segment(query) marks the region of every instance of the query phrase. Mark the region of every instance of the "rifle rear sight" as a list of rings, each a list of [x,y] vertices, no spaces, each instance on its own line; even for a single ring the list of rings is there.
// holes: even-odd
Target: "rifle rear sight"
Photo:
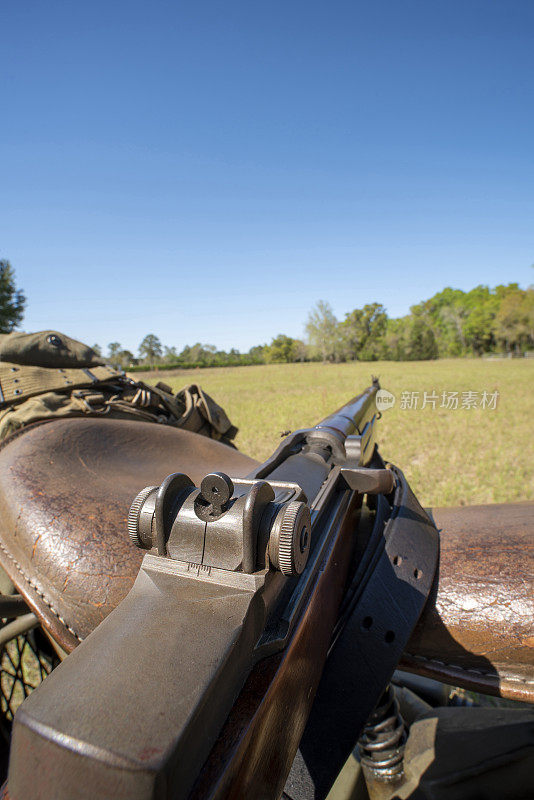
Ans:
[[[187,475],[176,473],[168,477],[160,486],[148,486],[139,493],[132,504],[128,519],[128,530],[133,543],[143,549],[155,548],[158,555],[201,567],[207,567],[252,573],[270,566],[288,576],[302,574],[307,562],[311,543],[311,518],[305,495],[300,487],[293,483],[259,480],[233,479],[221,472],[213,472],[204,477],[198,490]]]
[[[204,477],[198,490],[187,475],[176,473],[167,477],[160,487],[148,486],[135,497],[129,513],[128,528],[132,542],[138,547],[148,550],[154,548],[158,555],[199,567],[211,567],[250,574],[270,566],[287,576],[300,575],[306,566],[311,546],[311,516],[306,496],[297,483],[248,479],[233,479],[221,472],[213,472]],[[394,476],[390,470],[359,469],[344,467],[339,471],[344,485],[361,493],[389,493],[394,485]]]

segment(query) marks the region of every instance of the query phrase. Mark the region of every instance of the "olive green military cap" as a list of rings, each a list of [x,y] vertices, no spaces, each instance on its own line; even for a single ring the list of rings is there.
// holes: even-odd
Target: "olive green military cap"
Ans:
[[[47,330],[33,333],[18,332],[0,335],[0,361],[15,364],[27,365],[51,368],[81,368],[101,365],[105,362],[92,348],[74,339],[54,330]]]

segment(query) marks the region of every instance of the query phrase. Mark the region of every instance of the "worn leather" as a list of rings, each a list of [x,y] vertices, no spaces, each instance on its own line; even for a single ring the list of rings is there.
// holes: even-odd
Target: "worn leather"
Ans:
[[[402,666],[416,672],[448,683],[510,698],[534,702],[534,503],[522,503],[434,509],[432,515],[441,535],[441,548],[439,572],[432,597],[425,609],[403,657]]]
[[[197,483],[208,470],[220,469],[234,476],[244,476],[256,466],[256,462],[231,447],[191,432],[146,422],[108,419],[79,419],[73,418],[35,424],[10,437],[0,446],[0,562],[57,642],[68,652],[106,617],[128,592],[138,571],[143,553],[129,542],[126,524],[128,510],[135,495],[146,485],[156,485],[172,472],[185,472]]]
[[[146,485],[158,483],[171,472],[185,472],[196,482],[214,468],[242,477],[252,471],[258,462],[220,443],[187,431],[138,421],[75,418],[35,424],[8,438],[0,447],[0,562],[58,643],[70,652],[129,592],[143,556],[129,541],[125,522],[132,497]],[[534,503],[436,509],[432,514],[441,533],[440,568],[432,596],[403,656],[402,667],[452,684],[534,702],[534,612],[533,587]]]

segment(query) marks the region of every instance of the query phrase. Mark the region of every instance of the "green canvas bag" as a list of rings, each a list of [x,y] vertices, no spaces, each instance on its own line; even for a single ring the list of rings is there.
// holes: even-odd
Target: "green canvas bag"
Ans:
[[[127,377],[124,372],[106,364],[90,347],[61,333],[51,330],[34,333],[16,333],[0,335],[0,440],[29,424],[41,420],[74,416],[107,416],[116,418],[133,419],[180,427],[230,444],[237,432],[222,408],[196,384],[188,385],[174,396],[171,387],[161,382],[154,387]]]

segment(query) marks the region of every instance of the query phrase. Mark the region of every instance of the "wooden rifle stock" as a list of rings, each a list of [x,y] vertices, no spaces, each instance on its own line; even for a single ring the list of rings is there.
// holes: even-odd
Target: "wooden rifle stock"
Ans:
[[[321,676],[346,585],[361,505],[361,496],[352,493],[325,559],[312,593],[286,650],[281,654],[265,659],[254,668],[235,704],[191,794],[191,800],[259,798],[274,800],[281,794],[302,736]]]

